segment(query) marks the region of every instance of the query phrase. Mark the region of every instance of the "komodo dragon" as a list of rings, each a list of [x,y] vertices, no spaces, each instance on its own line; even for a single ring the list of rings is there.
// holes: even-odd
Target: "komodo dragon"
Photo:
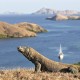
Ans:
[[[57,71],[64,72],[70,72],[75,73],[76,72],[80,72],[80,66],[69,64],[65,64],[51,60],[45,57],[32,48],[31,47],[21,46],[17,48],[19,52],[20,52],[30,61],[35,65],[35,71],[38,72],[42,71],[53,72],[59,72]]]

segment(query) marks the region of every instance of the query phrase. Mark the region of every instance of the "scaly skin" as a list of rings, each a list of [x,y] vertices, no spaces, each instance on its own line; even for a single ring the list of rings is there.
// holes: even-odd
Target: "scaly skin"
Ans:
[[[18,51],[22,53],[25,57],[35,65],[35,71],[38,72],[42,71],[53,72],[59,72],[57,71],[64,72],[72,72],[73,73],[80,72],[80,66],[68,64],[65,64],[58,62],[53,61],[45,57],[32,48],[30,47],[26,47],[20,46],[19,48],[18,46]]]

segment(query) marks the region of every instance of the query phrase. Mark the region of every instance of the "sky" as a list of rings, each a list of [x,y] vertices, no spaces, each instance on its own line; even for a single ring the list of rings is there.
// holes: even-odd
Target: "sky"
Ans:
[[[10,12],[25,13],[32,13],[44,7],[47,8],[49,8],[57,10],[75,10],[80,11],[80,0],[0,0],[0,13]]]

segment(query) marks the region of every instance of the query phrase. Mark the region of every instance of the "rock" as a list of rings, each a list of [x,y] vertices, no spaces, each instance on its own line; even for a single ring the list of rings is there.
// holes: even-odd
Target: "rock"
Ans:
[[[55,16],[48,18],[45,19],[52,20],[80,20],[80,16],[67,16],[59,14],[56,14]]]
[[[25,22],[17,24],[11,24],[4,22],[0,22],[0,38],[4,38],[13,37],[11,38],[16,37],[33,37],[37,35],[36,32],[45,32],[46,30],[36,24],[30,23]]]
[[[47,18],[47,19],[54,20],[67,20],[68,18],[69,17],[59,14],[56,15],[51,18]]]
[[[69,72],[74,73],[78,73],[78,69],[75,67],[71,66],[69,67],[68,68]]]
[[[80,16],[67,16],[69,20],[80,20]]]

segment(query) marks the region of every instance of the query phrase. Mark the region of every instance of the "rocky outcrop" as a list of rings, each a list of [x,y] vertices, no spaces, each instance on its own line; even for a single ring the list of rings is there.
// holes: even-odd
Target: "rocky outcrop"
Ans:
[[[43,32],[47,31],[38,25],[37,24],[24,22],[16,24],[11,24],[4,22],[0,22],[0,38],[4,38],[13,37],[11,38],[16,37],[31,37],[36,36],[36,33],[39,32]]]
[[[38,72],[42,71],[53,72],[67,72],[76,73],[80,72],[80,66],[68,64],[65,64],[53,61],[45,57],[35,50],[33,48],[24,46],[25,47],[21,46],[19,48],[18,46],[18,51],[22,53],[25,57],[35,65],[35,71]]]
[[[52,17],[47,18],[45,19],[52,20],[80,20],[80,16],[67,16],[59,14],[56,15]]]
[[[69,17],[62,15],[58,14],[52,17],[47,18],[45,19],[52,20],[67,20],[68,18]]]
[[[67,16],[69,20],[80,20],[80,16]]]

